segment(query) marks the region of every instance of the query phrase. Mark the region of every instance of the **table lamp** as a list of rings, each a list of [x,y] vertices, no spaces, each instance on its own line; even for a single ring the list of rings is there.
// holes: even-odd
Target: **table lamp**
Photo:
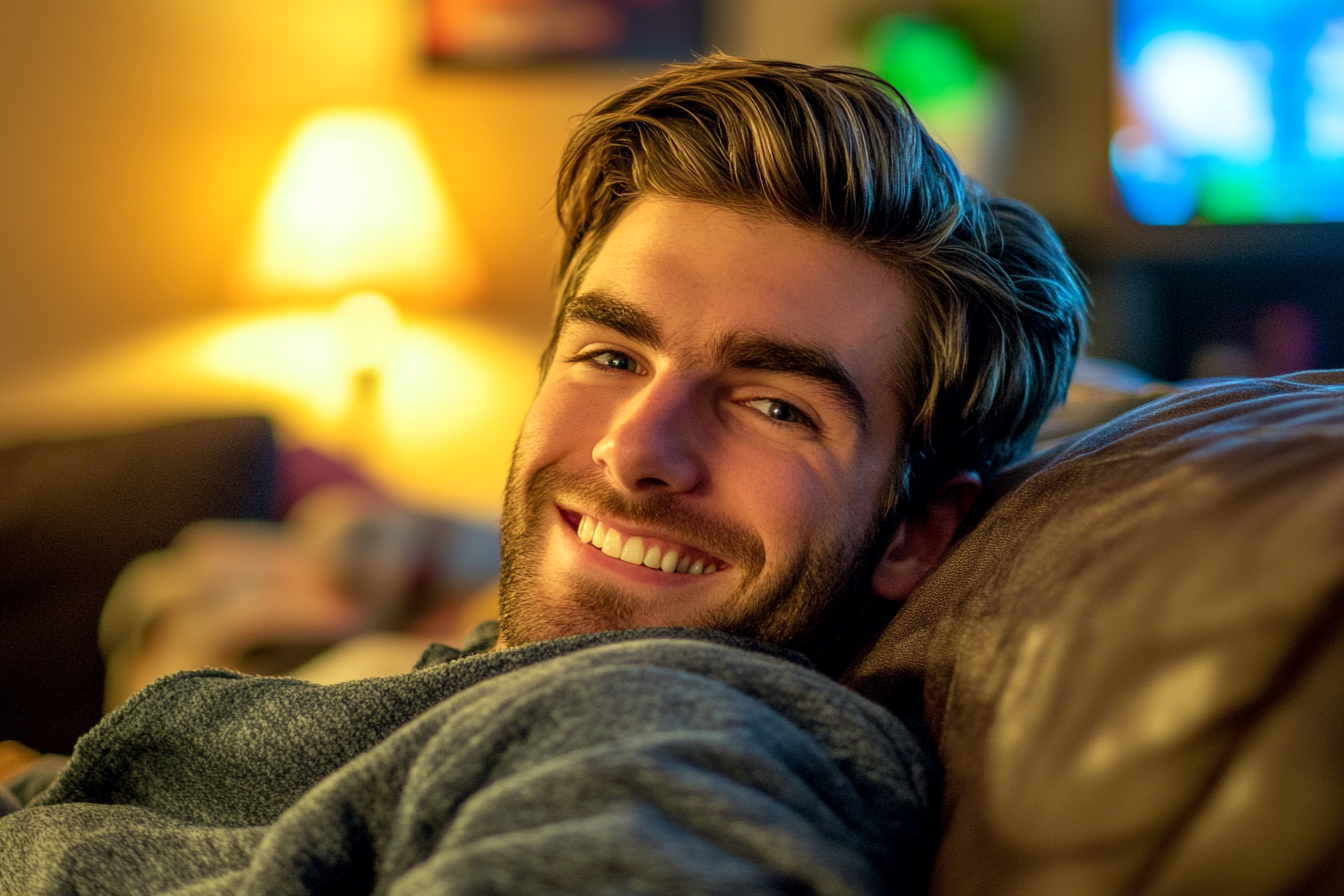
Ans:
[[[479,297],[480,264],[412,126],[401,116],[377,110],[343,109],[322,112],[301,123],[289,141],[219,284],[235,307],[144,333],[0,392],[0,422],[12,438],[147,426],[181,418],[266,414],[287,444],[308,446],[353,460],[389,493],[409,504],[487,522],[497,519],[514,438],[536,388],[538,337],[502,327],[485,316],[450,313]]]
[[[331,307],[332,321],[351,381],[347,427],[352,439],[370,431],[382,367],[397,347],[402,309],[413,312],[465,307],[478,296],[480,267],[416,128],[404,115],[383,109],[348,107],[324,109],[301,121],[285,146],[249,230],[233,292],[242,303]]]

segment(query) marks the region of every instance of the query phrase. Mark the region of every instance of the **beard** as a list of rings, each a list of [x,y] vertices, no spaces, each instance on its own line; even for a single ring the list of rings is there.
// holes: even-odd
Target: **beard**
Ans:
[[[754,532],[693,507],[676,495],[657,492],[635,498],[624,497],[600,476],[582,477],[548,466],[525,478],[519,470],[519,446],[515,446],[506,489],[501,528],[500,626],[502,641],[511,646],[576,634],[641,627],[636,621],[641,604],[637,595],[618,587],[584,581],[566,574],[548,574],[543,561],[548,517],[554,513],[558,497],[583,504],[590,514],[616,516],[675,535],[680,534],[741,570],[740,582],[727,599],[686,619],[684,627],[709,629],[789,647],[811,658],[823,672],[837,676],[859,648],[874,639],[898,606],[873,595],[869,583],[890,531],[875,507],[865,527],[850,538],[815,539],[767,572],[765,546]]]

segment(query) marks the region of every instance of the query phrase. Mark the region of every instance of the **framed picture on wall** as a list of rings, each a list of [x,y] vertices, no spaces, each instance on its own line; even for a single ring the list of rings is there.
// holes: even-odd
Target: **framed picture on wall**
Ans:
[[[423,0],[423,55],[433,63],[451,65],[512,65],[563,60],[602,58],[667,61],[688,60],[703,49],[703,0]]]

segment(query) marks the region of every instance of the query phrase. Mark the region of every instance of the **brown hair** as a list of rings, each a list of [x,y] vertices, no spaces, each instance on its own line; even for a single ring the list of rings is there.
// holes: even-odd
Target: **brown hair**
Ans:
[[[918,293],[911,340],[900,366],[910,436],[894,476],[888,506],[919,507],[943,481],[961,471],[989,473],[1028,450],[1049,409],[1062,400],[1086,331],[1086,294],[1079,276],[1047,222],[1026,205],[992,195],[961,173],[947,153],[935,143],[897,92],[874,74],[857,69],[712,56],[691,64],[673,65],[602,102],[582,119],[564,151],[557,185],[557,208],[565,239],[559,270],[560,308],[542,369],[548,369],[566,307],[622,211],[643,194],[703,201],[816,229],[903,271]]]

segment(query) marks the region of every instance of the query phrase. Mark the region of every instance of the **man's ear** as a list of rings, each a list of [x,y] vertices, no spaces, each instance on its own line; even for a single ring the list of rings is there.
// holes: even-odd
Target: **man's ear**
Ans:
[[[877,565],[872,578],[872,588],[877,595],[888,600],[904,600],[947,551],[964,517],[980,493],[982,486],[980,477],[973,472],[959,474],[945,482],[921,509],[900,522]]]

